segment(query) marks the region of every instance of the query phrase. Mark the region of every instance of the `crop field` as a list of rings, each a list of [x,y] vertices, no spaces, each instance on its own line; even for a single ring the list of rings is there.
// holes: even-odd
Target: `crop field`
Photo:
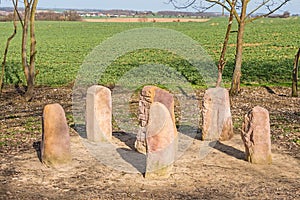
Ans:
[[[115,18],[110,18],[104,17],[106,18],[100,17],[84,18],[83,21],[90,22],[129,22],[205,22],[209,20],[210,19],[194,18],[195,19],[191,18],[168,18],[158,17],[160,18],[155,17],[155,18],[150,16],[149,17],[137,18],[125,18],[121,17]]]
[[[211,61],[217,65],[227,26],[227,18],[213,18],[204,22],[113,22],[56,22],[36,21],[37,52],[36,68],[39,72],[36,77],[36,85],[34,98],[28,102],[24,100],[23,94],[25,81],[21,64],[21,29],[19,25],[17,35],[11,42],[5,70],[5,83],[0,99],[0,199],[299,199],[300,172],[300,97],[291,97],[291,78],[294,59],[300,45],[300,18],[292,17],[285,19],[259,19],[247,25],[245,29],[242,75],[242,88],[239,95],[230,97],[230,108],[232,115],[234,137],[229,141],[209,142],[209,151],[205,147],[208,141],[201,141],[200,136],[204,121],[198,120],[186,125],[184,115],[194,118],[190,108],[199,105],[199,118],[206,86],[203,82],[202,74],[198,72],[191,59],[183,59],[190,56],[195,59],[208,57],[195,52],[200,45],[213,60],[203,62],[204,66],[213,68]],[[179,96],[174,95],[175,102],[174,111],[179,127],[178,132],[185,141],[187,137],[191,142],[184,153],[175,160],[170,178],[155,180],[145,179],[139,163],[146,165],[146,155],[130,156],[137,153],[134,146],[137,132],[121,127],[132,119],[136,118],[139,108],[139,90],[142,86],[140,80],[153,81],[156,75],[174,81],[170,68],[174,69],[192,84],[195,94],[183,91],[181,86],[174,84],[181,92]],[[84,124],[76,123],[76,107],[83,108],[82,116],[84,116],[84,103],[76,103],[76,98],[86,99],[86,90],[82,87],[76,88],[78,82],[84,84],[91,79],[118,92],[112,95],[113,100],[126,100],[130,110],[129,117],[120,117],[125,109],[118,102],[112,101],[113,108],[118,112],[113,111],[112,142],[115,154],[107,149],[96,151],[103,153],[95,156],[85,144],[86,140],[79,135],[85,128]],[[72,161],[66,165],[57,168],[46,167],[40,162],[41,148],[44,130],[43,123],[43,106],[58,102],[64,109],[70,133]],[[245,161],[245,148],[241,135],[245,114],[258,105],[269,111],[273,163],[269,165],[256,165]],[[141,41],[145,41],[145,35],[129,34],[118,40],[110,40],[118,34],[131,29],[150,28],[163,28],[149,33],[155,36],[150,42],[155,43],[155,38],[163,47],[174,44],[187,53],[154,48],[128,48],[127,54],[120,53],[129,46],[140,45]],[[230,85],[234,64],[237,23],[233,25],[226,58],[227,62],[223,76],[226,88]],[[13,31],[13,23],[4,21],[0,26],[0,62],[1,64],[6,41]],[[184,34],[195,41],[195,46],[190,45],[183,39],[162,40],[167,34],[161,30],[175,30],[178,37]],[[123,79],[140,87],[128,92],[120,87]],[[118,160],[135,170],[131,173],[119,168]],[[181,93],[194,101],[179,102]],[[90,67],[82,77],[76,78],[83,67]],[[156,85],[173,92],[163,81]],[[101,43],[104,47],[96,55],[92,53]],[[98,75],[98,66],[110,65]],[[168,70],[155,68],[151,68],[151,63],[155,66],[168,66]],[[194,138],[187,130],[198,130]],[[110,165],[102,162],[102,158],[113,161]],[[201,159],[201,152],[211,151]],[[146,71],[139,71],[141,66],[146,66]],[[53,116],[52,123],[57,124],[57,118]],[[221,115],[214,112],[212,117]],[[124,45],[116,46],[116,41]],[[175,78],[176,84],[180,82]],[[187,145],[182,143],[179,147]]]
[[[145,27],[155,27],[171,29],[178,31],[185,34],[198,42],[203,47],[217,64],[220,53],[227,24],[227,18],[214,18],[206,22],[192,22],[182,23],[178,22],[162,23],[99,23],[77,22],[51,22],[37,21],[36,26],[37,50],[37,58],[36,67],[39,72],[36,79],[37,85],[56,86],[68,85],[74,81],[77,73],[81,66],[85,58],[97,45],[116,34],[126,30]],[[246,85],[285,85],[291,82],[291,73],[295,54],[300,45],[300,18],[293,17],[285,19],[259,19],[247,25],[244,41],[244,53],[242,73],[242,83]],[[189,73],[189,64],[177,56],[155,50],[140,50],[123,56],[113,63],[113,70],[109,76],[121,76],[116,73],[123,69],[128,69],[139,64],[150,62],[165,64],[181,69],[190,79],[193,84],[198,84],[191,72]],[[12,42],[9,51],[5,76],[5,84],[24,83],[24,79],[22,69],[20,62],[20,50],[21,36],[19,27],[18,33]],[[231,34],[230,42],[226,58],[227,62],[224,73],[224,82],[229,83],[231,79],[234,63],[236,32],[238,26],[235,25]],[[13,28],[12,23],[7,22],[5,23],[0,23],[0,43],[1,61],[3,56],[4,48],[7,37],[12,33]],[[104,82],[113,82],[116,77],[111,77],[111,80],[104,80]]]

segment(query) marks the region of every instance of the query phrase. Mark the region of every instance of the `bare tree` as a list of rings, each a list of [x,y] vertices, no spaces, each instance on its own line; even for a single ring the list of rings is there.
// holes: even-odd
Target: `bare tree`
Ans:
[[[22,14],[19,12],[18,5],[18,0],[11,0],[12,3],[14,8],[14,13],[16,14],[21,25],[22,31],[21,57],[23,69],[24,72],[27,85],[27,88],[25,92],[25,99],[28,101],[32,99],[34,94],[35,76],[36,76],[35,69],[36,44],[35,33],[35,15],[38,2],[38,0],[24,0],[24,10]],[[30,41],[30,45],[29,60],[27,55],[28,51],[27,46],[28,48],[28,30],[29,32]],[[16,31],[16,27],[15,25],[15,29]]]
[[[230,12],[228,24],[227,29],[225,36],[225,37],[222,50],[218,64],[218,76],[217,80],[216,87],[220,87],[220,86],[222,82],[222,77],[223,71],[225,67],[226,61],[225,62],[225,57],[227,49],[229,39],[232,25],[233,21],[233,17],[234,13],[233,13],[236,2],[236,0],[234,0],[232,1],[233,5]]]
[[[10,43],[11,41],[15,36],[17,32],[17,14],[16,10],[14,10],[13,19],[13,23],[14,29],[12,34],[7,40],[3,56],[2,67],[2,71],[0,79],[0,92],[2,92],[4,76],[5,75],[5,71],[7,56],[9,48]],[[18,2],[16,1],[15,3],[17,7]],[[1,4],[1,0],[0,2]]]
[[[22,25],[23,32],[22,37],[22,63],[25,76],[27,84],[27,89],[25,95],[26,100],[31,100],[34,94],[35,76],[36,76],[35,71],[35,63],[36,49],[35,28],[35,15],[38,2],[38,0],[24,0],[24,6],[25,8],[24,13],[24,17]],[[27,55],[27,48],[28,30],[28,26],[30,30],[30,55],[29,60],[28,62]]]
[[[298,97],[298,77],[299,65],[300,53],[300,49],[299,47],[297,54],[295,56],[293,71],[293,73],[292,78],[293,76],[292,83],[292,96],[294,97]]]
[[[186,8],[190,7],[194,8],[198,10],[204,11],[214,6],[220,6],[229,12],[232,12],[238,24],[238,31],[236,45],[235,66],[232,78],[230,93],[231,95],[235,95],[239,93],[240,89],[240,84],[242,64],[243,44],[244,33],[246,24],[260,18],[265,17],[273,13],[278,10],[288,2],[292,0],[237,0],[235,5],[234,2],[236,0],[225,0],[227,1],[221,0],[169,0],[169,3],[171,3],[177,8]],[[263,8],[267,9],[267,12],[265,14],[255,15]],[[251,2],[255,5],[254,9],[248,11],[249,3]]]

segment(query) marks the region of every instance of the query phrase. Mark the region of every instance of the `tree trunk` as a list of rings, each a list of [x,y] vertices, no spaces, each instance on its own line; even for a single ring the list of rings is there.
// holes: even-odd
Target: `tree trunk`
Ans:
[[[11,41],[15,36],[17,32],[17,23],[16,19],[17,15],[16,10],[14,10],[14,14],[13,19],[14,30],[12,34],[7,40],[5,49],[3,57],[2,68],[2,72],[0,80],[0,92],[2,92],[4,76],[5,74],[5,70],[7,55],[9,47]],[[17,5],[17,2],[16,3]]]
[[[29,13],[30,7],[27,3],[27,5],[25,5],[24,14],[24,19],[22,37],[22,44],[21,48],[22,64],[23,68],[25,77],[26,78],[26,82],[28,82],[29,76],[29,70],[27,59],[27,41],[28,31]],[[25,0],[24,2],[26,2]]]
[[[222,76],[224,68],[226,63],[225,58],[226,53],[231,29],[233,21],[234,14],[233,14],[235,7],[235,0],[233,0],[232,3],[231,11],[230,13],[229,20],[225,37],[221,54],[218,65],[218,77],[216,85],[216,87],[220,87],[220,86],[222,82]]]
[[[230,92],[230,95],[237,95],[240,91],[240,80],[242,73],[241,74],[242,62],[243,44],[243,40],[245,27],[246,13],[247,5],[249,1],[250,0],[246,0],[242,1],[242,10],[238,28],[237,43],[236,49],[235,64],[235,68],[233,74]]]
[[[25,94],[25,99],[28,101],[32,99],[34,95],[35,75],[35,53],[36,55],[35,45],[36,45],[34,25],[35,21],[35,14],[38,1],[38,0],[31,1],[25,0],[24,3],[25,8],[24,15],[23,29],[22,40],[22,63],[25,76],[27,85],[27,88]],[[27,48],[28,28],[30,24],[30,58],[29,62],[28,64],[27,55]]]
[[[26,100],[31,100],[34,95],[35,77],[35,60],[36,48],[35,29],[35,16],[38,0],[34,0],[31,6],[30,11],[30,42],[31,40],[30,47],[30,61],[28,66],[28,70],[27,89],[25,96]]]
[[[297,53],[295,57],[294,64],[293,73],[292,88],[292,97],[298,97],[298,78],[299,64],[300,52],[300,48],[299,48]]]

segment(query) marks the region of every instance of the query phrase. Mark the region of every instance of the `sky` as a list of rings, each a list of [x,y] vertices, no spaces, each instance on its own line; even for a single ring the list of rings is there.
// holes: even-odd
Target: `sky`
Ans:
[[[168,0],[62,0],[64,1],[58,0],[39,0],[38,6],[41,8],[59,8],[82,9],[121,9],[138,10],[142,11],[149,10],[153,11],[168,10],[174,10],[174,8],[171,4],[167,4]],[[280,10],[279,13],[283,13],[284,11],[288,11],[293,14],[300,14],[300,0],[292,0]],[[1,6],[11,6],[10,0],[1,0]],[[221,8],[217,7],[209,11],[220,11],[221,13]],[[179,2],[184,2],[187,0],[176,0]],[[258,2],[258,0],[253,0],[250,2]],[[251,4],[249,8],[253,7]],[[275,0],[278,2],[281,0]],[[264,12],[262,9],[260,12]],[[188,10],[191,11],[193,10]]]

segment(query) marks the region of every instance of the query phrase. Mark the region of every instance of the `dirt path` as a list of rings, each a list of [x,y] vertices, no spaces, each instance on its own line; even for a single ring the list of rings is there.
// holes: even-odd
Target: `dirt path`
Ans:
[[[214,147],[210,147],[210,153],[201,160],[199,156],[204,142],[197,139],[194,139],[189,149],[175,162],[173,172],[170,178],[165,180],[145,180],[140,172],[130,173],[118,170],[99,162],[99,158],[95,158],[84,145],[82,138],[71,128],[73,162],[71,164],[57,169],[47,168],[41,164],[32,145],[41,139],[41,128],[40,124],[42,107],[46,104],[57,102],[61,103],[66,111],[68,120],[72,128],[72,121],[70,117],[72,88],[38,88],[36,98],[27,105],[13,88],[4,89],[4,95],[0,96],[2,110],[0,117],[1,142],[0,155],[0,199],[299,199],[300,193],[300,172],[299,145],[291,141],[300,137],[300,98],[288,98],[289,88],[266,88],[262,87],[254,88],[244,88],[240,96],[232,98],[232,110],[235,127],[235,135],[233,139],[227,142],[217,143]],[[273,165],[254,165],[244,161],[244,149],[239,130],[243,115],[254,105],[260,105],[266,107],[270,112],[271,124]],[[119,135],[122,133],[114,133],[114,142],[121,147],[127,147],[128,152],[132,152],[125,138],[132,138],[132,135]],[[134,166],[134,162],[126,160],[128,164]],[[200,97],[204,91],[199,91]]]
[[[280,153],[276,146],[273,149],[273,164],[265,166],[250,164],[243,160],[243,145],[238,134],[230,141],[217,144],[204,159],[199,159],[199,152],[202,141],[194,140],[194,144],[191,147],[180,159],[176,161],[172,176],[166,180],[145,180],[141,173],[127,173],[115,170],[106,166],[90,155],[88,150],[84,146],[80,137],[74,134],[72,137],[72,145],[73,161],[69,166],[65,166],[58,169],[45,168],[39,161],[34,150],[28,151],[9,159],[3,157],[1,167],[2,175],[0,179],[2,185],[0,194],[2,198],[13,199],[57,199],[61,198],[66,199],[129,199],[133,198],[138,199],[247,199],[296,199],[300,194],[299,188],[300,184],[300,165],[299,160],[285,154]]]

